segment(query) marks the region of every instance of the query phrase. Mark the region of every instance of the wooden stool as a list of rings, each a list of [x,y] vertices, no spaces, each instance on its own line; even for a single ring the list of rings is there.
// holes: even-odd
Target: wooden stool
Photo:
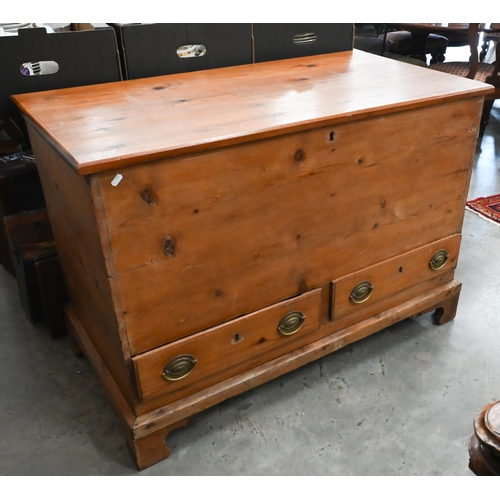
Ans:
[[[475,432],[471,438],[469,446],[469,468],[476,476],[496,476],[500,475],[500,400],[484,407],[474,418],[474,428]]]

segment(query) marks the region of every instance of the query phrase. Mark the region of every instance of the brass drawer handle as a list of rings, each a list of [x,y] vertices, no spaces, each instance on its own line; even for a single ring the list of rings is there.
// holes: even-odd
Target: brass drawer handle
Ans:
[[[445,250],[441,250],[437,252],[436,252],[432,258],[429,263],[430,268],[435,271],[440,269],[443,268],[447,261],[449,257],[449,253]]]
[[[368,281],[363,281],[354,287],[350,295],[350,300],[356,304],[360,304],[366,301],[371,296],[374,286]]]
[[[184,354],[176,357],[171,360],[165,367],[162,375],[165,380],[170,381],[175,381],[180,380],[189,375],[194,368],[196,364],[197,360],[192,356],[188,354]]]
[[[292,311],[284,316],[280,321],[278,327],[278,331],[282,334],[286,336],[292,335],[298,331],[302,326],[305,320],[305,316],[299,311]]]

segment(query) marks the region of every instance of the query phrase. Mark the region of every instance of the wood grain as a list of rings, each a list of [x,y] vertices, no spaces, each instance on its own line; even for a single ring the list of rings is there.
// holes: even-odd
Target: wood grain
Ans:
[[[400,303],[395,307],[387,310],[380,314],[340,331],[333,332],[332,324],[323,327],[325,334],[321,339],[259,366],[169,405],[159,406],[148,411],[143,407],[144,411],[139,414],[134,427],[134,434],[136,438],[142,438],[163,427],[172,425],[179,420],[187,418],[229,398],[235,396],[320,358],[325,357],[325,362],[328,362],[327,355],[393,324],[418,313],[422,310],[450,299],[460,293],[461,285],[458,281],[451,281],[413,299]]]
[[[136,399],[136,391],[129,373],[130,352],[123,329],[119,327],[114,311],[113,295],[110,287],[97,219],[93,204],[90,186],[87,179],[76,174],[42,137],[36,129],[29,125],[30,140],[35,154],[57,250],[70,300],[79,315],[80,319],[130,404]]]
[[[399,304],[395,307],[346,329],[332,333],[332,324],[322,327],[330,333],[319,340],[226,380],[173,403],[162,406],[158,405],[137,405],[134,409],[129,406],[116,382],[71,306],[67,307],[68,321],[71,334],[75,336],[86,355],[91,361],[119,416],[119,421],[123,425],[128,444],[139,468],[148,467],[167,457],[170,451],[165,444],[165,436],[172,430],[187,423],[187,419],[231,397],[235,396],[320,358],[406,318],[418,314],[421,310],[451,299],[460,293],[461,285],[458,281],[451,281],[411,300]]]
[[[119,292],[132,355],[137,354],[293,296],[423,245],[460,232],[473,150],[481,108],[481,98],[466,100],[306,132],[237,147],[153,163],[123,171],[123,179],[117,187],[111,185],[113,173],[98,174],[116,274],[111,278]],[[168,237],[175,239],[175,256],[165,254],[163,241]],[[146,189],[153,202],[148,204],[141,195]],[[296,151],[302,151],[302,160],[297,162]]]
[[[282,355],[289,351],[310,343],[319,337],[315,334],[320,326],[319,315],[321,290],[313,290],[300,296],[266,308],[245,316],[151,351],[133,358],[139,386],[144,400],[162,395],[161,405],[166,404],[187,396],[216,383]],[[183,354],[190,354],[198,361],[191,373],[183,379],[175,381],[163,380],[162,373],[165,366],[172,358]],[[278,333],[278,325],[283,316],[293,311],[299,311],[306,317],[302,327],[295,333],[289,336]]]
[[[482,96],[494,90],[489,86],[355,50],[345,52],[134,80],[13,96],[14,102],[37,126],[45,130],[60,153],[82,174],[114,169],[172,156],[242,143],[337,123],[455,100],[468,96]]]
[[[411,251],[344,277],[334,282],[334,295],[332,307],[332,319],[337,320],[350,315],[356,315],[355,321],[359,321],[382,311],[387,305],[382,301],[393,296],[396,301],[401,299],[395,297],[399,293],[444,274],[448,274],[455,269],[457,263],[461,236],[455,235]],[[360,304],[356,304],[350,300],[350,295],[355,286],[364,281],[370,282],[373,286],[373,290],[368,300]],[[446,250],[449,256],[448,260],[442,268],[435,271],[430,268],[429,263],[434,254],[440,250]]]

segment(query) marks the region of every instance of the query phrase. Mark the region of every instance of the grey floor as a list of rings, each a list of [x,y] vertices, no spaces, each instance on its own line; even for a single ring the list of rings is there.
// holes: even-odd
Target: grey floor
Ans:
[[[72,356],[66,339],[52,340],[45,326],[30,324],[20,306],[15,279],[0,265],[0,474],[22,476],[84,475],[101,476],[268,475],[391,476],[470,476],[467,448],[475,413],[488,403],[500,399],[500,344],[498,284],[500,273],[500,227],[466,211],[463,233],[463,244],[456,276],[464,285],[455,321],[442,326],[434,326],[429,315],[404,321],[282,377],[218,405],[186,427],[172,432],[167,440],[173,451],[170,458],[139,473],[130,457],[116,415],[88,361]],[[468,199],[500,193],[500,107],[495,107],[480,153],[476,157]]]

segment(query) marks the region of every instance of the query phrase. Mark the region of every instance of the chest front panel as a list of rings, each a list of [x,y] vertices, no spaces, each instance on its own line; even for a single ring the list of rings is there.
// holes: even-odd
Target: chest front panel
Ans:
[[[312,130],[197,154],[145,164],[127,169],[118,185],[111,185],[117,171],[100,174],[93,179],[95,192],[102,201],[111,251],[110,277],[118,291],[132,354],[138,354],[336,280],[346,275],[460,231],[470,158],[467,154],[475,140],[479,99],[471,99],[442,106],[436,106]]]

